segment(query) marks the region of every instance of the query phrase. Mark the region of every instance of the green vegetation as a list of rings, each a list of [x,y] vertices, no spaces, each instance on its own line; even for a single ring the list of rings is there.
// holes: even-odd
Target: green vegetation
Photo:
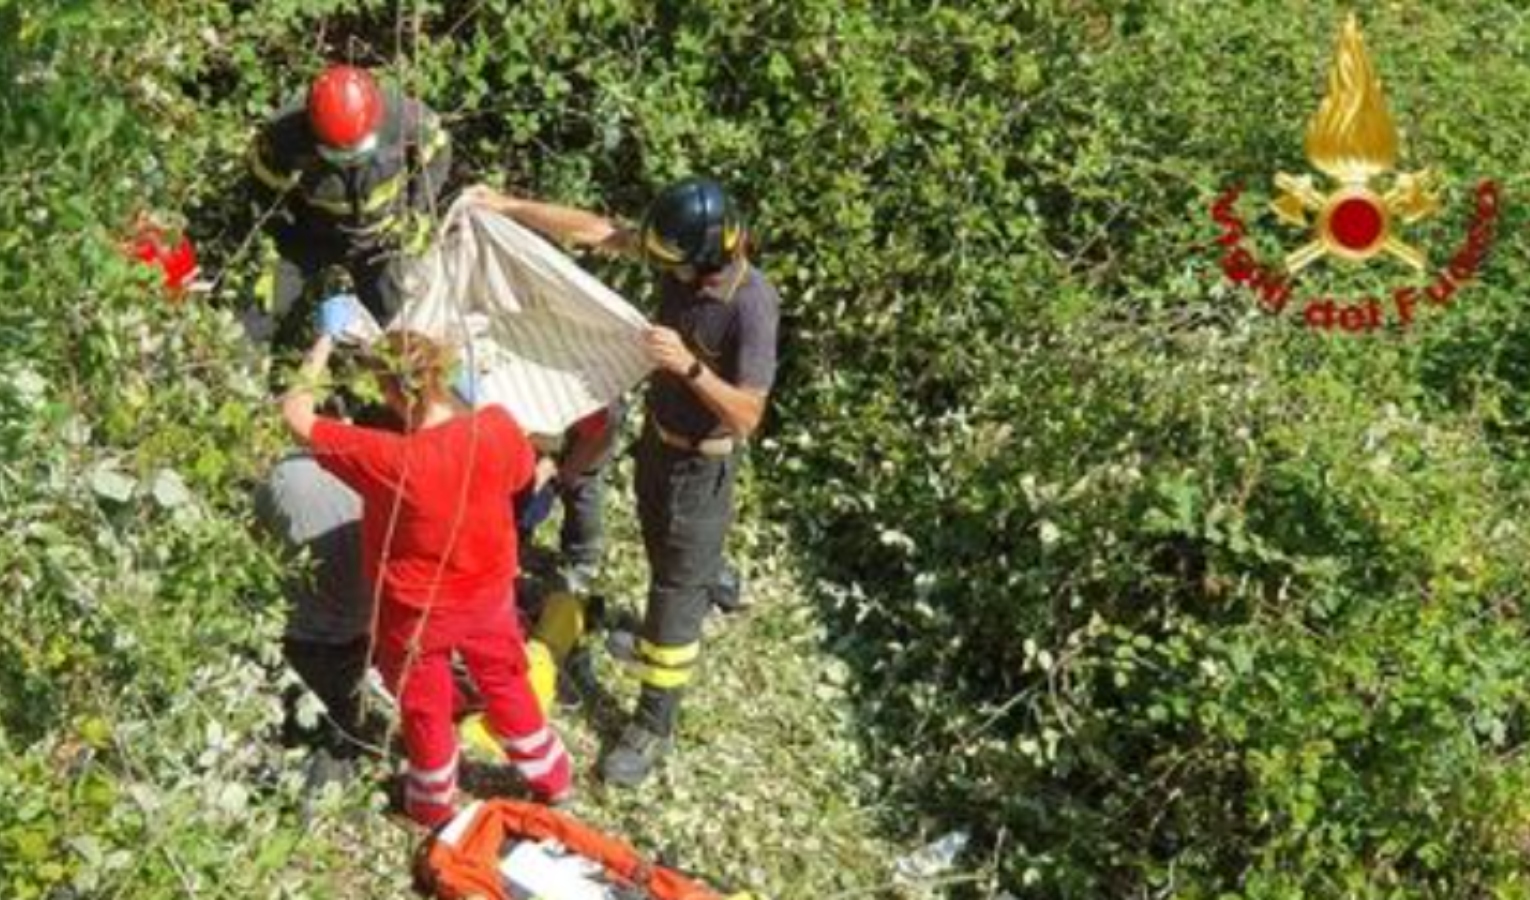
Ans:
[[[458,144],[457,176],[632,215],[664,179],[706,169],[738,187],[786,303],[785,371],[769,432],[755,451],[745,555],[768,608],[723,630],[686,733],[694,747],[646,797],[586,794],[579,811],[689,865],[790,898],[889,894],[893,858],[950,829],[974,833],[948,890],[1033,897],[1527,897],[1529,645],[1519,610],[1530,568],[1525,522],[1530,426],[1525,214],[1530,18],[1511,0],[1380,5],[1363,11],[1366,38],[1405,138],[1400,168],[1438,167],[1446,176],[1443,212],[1407,230],[1438,266],[1463,235],[1477,178],[1498,178],[1508,202],[1480,282],[1403,333],[1327,337],[1263,314],[1218,271],[1209,204],[1234,182],[1263,258],[1276,259],[1303,238],[1263,211],[1275,171],[1306,172],[1300,134],[1320,98],[1342,6],[1337,3],[1047,2],[445,2],[0,1],[0,615],[0,893],[8,897],[404,896],[408,837],[363,789],[329,800],[306,833],[300,825],[296,763],[276,750],[279,616],[274,560],[248,535],[247,489],[280,441],[230,315],[259,272],[240,184],[244,146],[258,120],[329,53],[378,66],[445,112]],[[171,306],[114,246],[138,205],[182,211],[219,283],[212,299]],[[1365,296],[1409,280],[1402,267],[1380,261],[1360,270],[1324,265],[1304,276],[1299,295]],[[628,540],[606,586],[635,600],[643,573]],[[641,272],[600,270],[637,297]],[[574,743],[589,762],[594,736],[581,723]]]

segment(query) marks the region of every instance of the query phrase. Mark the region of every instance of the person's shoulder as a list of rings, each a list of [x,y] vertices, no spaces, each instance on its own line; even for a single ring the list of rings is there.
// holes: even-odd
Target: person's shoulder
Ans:
[[[301,95],[294,95],[288,98],[269,115],[265,122],[263,130],[268,138],[274,140],[308,139],[311,134],[308,122],[306,99]]]
[[[391,114],[387,117],[394,125],[398,135],[414,141],[427,139],[428,134],[441,128],[441,120],[437,112],[425,102],[395,89],[385,92],[385,103]]]
[[[393,89],[386,92],[387,102],[408,119],[422,119],[426,121],[434,121],[440,118],[438,114],[426,101],[405,93],[397,89]]]
[[[534,452],[534,447],[526,431],[509,411],[499,404],[492,404],[475,410],[473,417],[478,426],[478,434],[497,456],[507,459],[515,459],[521,454]]]
[[[391,445],[400,440],[403,436],[390,431],[359,426],[326,416],[318,416],[315,422],[309,440],[310,445],[316,458],[343,449],[353,452],[359,448],[368,448]]]
[[[741,308],[774,314],[779,308],[780,302],[779,294],[775,286],[761,270],[751,264],[748,275],[741,284],[734,298]]]
[[[323,415],[315,417],[309,440],[310,445],[315,453],[322,452],[323,445],[346,435],[352,427],[336,419]]]
[[[285,104],[270,115],[260,133],[259,139],[268,153],[279,163],[297,163],[311,156],[314,144],[306,113],[306,106],[301,99],[296,99]]]
[[[525,438],[524,430],[511,413],[501,405],[496,403],[485,406],[475,411],[475,414],[486,427],[502,433],[510,433],[517,437]]]

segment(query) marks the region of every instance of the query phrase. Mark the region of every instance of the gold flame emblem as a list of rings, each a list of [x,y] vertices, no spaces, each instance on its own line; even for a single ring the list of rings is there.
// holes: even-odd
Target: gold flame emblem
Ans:
[[[1357,19],[1352,12],[1342,28],[1328,80],[1327,95],[1306,129],[1305,152],[1313,166],[1338,183],[1337,189],[1325,195],[1314,186],[1314,177],[1277,174],[1275,183],[1282,193],[1271,205],[1281,220],[1301,228],[1313,227],[1313,239],[1286,257],[1286,269],[1293,274],[1327,255],[1358,263],[1384,252],[1421,271],[1426,267],[1425,254],[1393,235],[1393,222],[1413,223],[1438,210],[1437,175],[1431,170],[1397,175],[1390,190],[1378,195],[1369,182],[1393,170],[1396,163],[1398,135],[1383,94],[1380,81],[1368,57]],[[1315,223],[1309,221],[1309,213],[1316,215]]]

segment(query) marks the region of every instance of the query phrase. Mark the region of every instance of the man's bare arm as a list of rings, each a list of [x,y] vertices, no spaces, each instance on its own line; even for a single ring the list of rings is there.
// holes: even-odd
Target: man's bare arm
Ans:
[[[637,252],[637,242],[632,231],[612,220],[598,214],[571,207],[537,201],[498,192],[482,184],[469,189],[464,195],[470,202],[487,207],[515,219],[520,223],[558,240],[615,254],[631,255]]]
[[[703,364],[698,375],[690,379],[689,374],[698,361],[674,330],[661,327],[653,327],[644,332],[644,342],[650,357],[658,368],[685,379],[694,393],[722,422],[731,434],[745,439],[758,427],[765,411],[768,396],[765,392],[732,384]]]

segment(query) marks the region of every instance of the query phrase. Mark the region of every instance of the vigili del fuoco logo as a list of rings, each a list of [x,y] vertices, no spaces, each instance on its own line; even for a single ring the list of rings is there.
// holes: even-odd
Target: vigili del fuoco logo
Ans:
[[[1305,152],[1310,164],[1324,176],[1276,174],[1274,182],[1279,194],[1270,206],[1281,222],[1305,232],[1304,243],[1287,254],[1278,269],[1264,263],[1244,243],[1246,225],[1233,208],[1243,189],[1237,186],[1218,196],[1210,211],[1220,230],[1221,268],[1226,278],[1254,293],[1265,312],[1281,314],[1292,300],[1296,276],[1325,257],[1354,266],[1383,257],[1422,273],[1430,272],[1425,251],[1409,242],[1406,227],[1438,213],[1439,174],[1430,169],[1396,173],[1398,136],[1378,79],[1367,55],[1357,19],[1352,13],[1342,28],[1329,76],[1326,97],[1306,128]],[[1398,286],[1387,297],[1337,298],[1317,295],[1301,299],[1301,318],[1309,327],[1353,333],[1371,332],[1390,320],[1403,327],[1411,325],[1421,302],[1446,307],[1459,289],[1474,279],[1492,243],[1501,200],[1497,183],[1483,179],[1474,190],[1475,210],[1454,255],[1425,282]]]

